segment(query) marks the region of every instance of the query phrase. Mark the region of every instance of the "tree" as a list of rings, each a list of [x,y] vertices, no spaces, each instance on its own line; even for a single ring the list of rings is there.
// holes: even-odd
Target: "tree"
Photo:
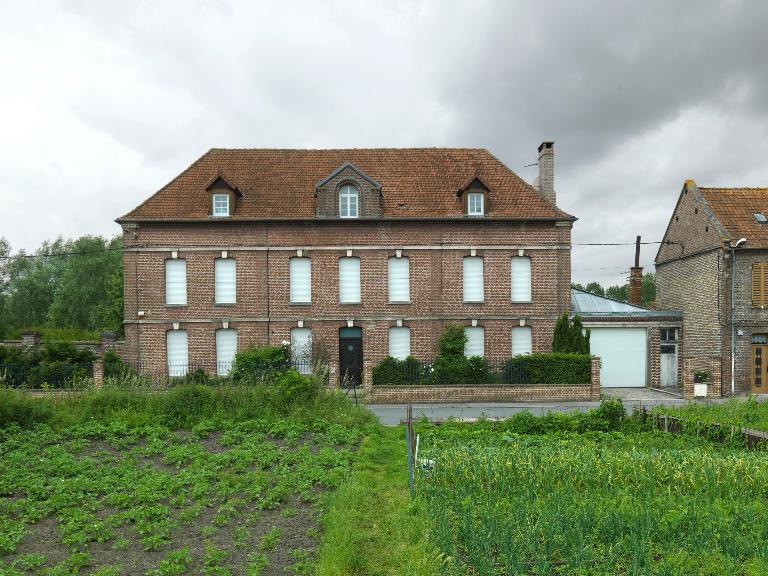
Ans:
[[[587,284],[584,291],[601,296],[605,296],[605,291],[603,287],[597,282],[594,281]]]
[[[115,329],[114,294],[115,277],[121,267],[122,259],[120,250],[121,244],[119,238],[110,241],[98,236],[83,236],[72,242],[69,251],[75,253],[66,258],[64,269],[57,285],[48,314],[48,323],[53,326],[80,328],[90,330],[96,330],[108,328]]]
[[[568,313],[564,312],[555,325],[552,348],[555,353],[564,353],[590,354],[590,329],[584,329],[580,316],[576,315],[572,322],[569,320]]]

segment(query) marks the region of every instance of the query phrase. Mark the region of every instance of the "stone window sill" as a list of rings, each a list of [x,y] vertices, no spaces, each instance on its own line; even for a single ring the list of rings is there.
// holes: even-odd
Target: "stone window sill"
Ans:
[[[214,306],[217,307],[232,307],[237,305],[237,303],[235,302],[233,303],[214,303]]]
[[[188,304],[165,304],[164,307],[169,308],[184,308],[188,306]]]

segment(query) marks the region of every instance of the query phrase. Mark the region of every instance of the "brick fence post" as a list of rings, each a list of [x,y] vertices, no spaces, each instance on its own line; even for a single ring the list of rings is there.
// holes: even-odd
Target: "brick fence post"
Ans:
[[[32,350],[36,350],[41,345],[42,337],[40,333],[33,331],[22,331],[21,334],[21,343],[22,347],[27,348]]]
[[[590,394],[591,400],[600,400],[601,386],[600,379],[600,370],[601,362],[600,358],[596,356],[591,356],[591,373]]]
[[[103,384],[104,370],[104,366],[103,361],[100,357],[93,362],[93,375],[94,385],[96,389],[101,389]]]
[[[111,332],[102,332],[100,336],[100,351],[102,355],[108,350],[114,350],[116,344],[117,336],[115,332]]]

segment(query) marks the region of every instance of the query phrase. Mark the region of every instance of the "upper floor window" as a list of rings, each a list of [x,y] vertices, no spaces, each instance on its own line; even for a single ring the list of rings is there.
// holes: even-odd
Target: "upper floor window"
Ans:
[[[754,307],[765,308],[768,304],[768,263],[761,263],[759,262],[752,265],[752,306]]]
[[[511,298],[512,302],[529,302],[532,300],[531,289],[531,258],[524,256],[516,256],[511,258]]]
[[[339,214],[340,218],[357,218],[359,215],[359,193],[358,189],[351,185],[347,184],[342,187],[339,192]]]
[[[215,261],[215,276],[214,280],[215,296],[215,304],[232,304],[236,303],[236,261],[232,258],[217,258]]]
[[[361,303],[360,286],[360,259],[356,257],[343,257],[339,259],[339,297],[340,303]]]
[[[309,258],[305,257],[292,257],[289,262],[289,296],[291,304],[304,304],[311,303],[311,262]]]
[[[169,259],[165,261],[165,292],[167,305],[187,305],[186,262],[184,259]]]
[[[467,214],[471,216],[479,216],[485,214],[484,209],[484,194],[481,192],[469,192],[467,196]]]
[[[390,257],[388,260],[388,296],[389,302],[397,302],[401,303],[410,301],[409,277],[409,259],[406,257]]]
[[[484,302],[483,264],[483,258],[479,256],[468,256],[463,258],[463,298],[464,302]]]
[[[212,194],[213,201],[213,205],[212,216],[230,216],[229,201],[229,194]]]

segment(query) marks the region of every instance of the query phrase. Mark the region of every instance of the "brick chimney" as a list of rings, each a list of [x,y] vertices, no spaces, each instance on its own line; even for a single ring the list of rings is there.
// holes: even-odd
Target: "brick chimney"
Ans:
[[[538,160],[539,175],[538,178],[538,191],[542,198],[556,205],[556,196],[554,186],[554,142],[550,141],[544,141],[538,148],[539,155]]]
[[[630,304],[640,306],[642,302],[642,291],[643,269],[639,264],[640,250],[641,236],[637,236],[636,241],[635,261],[634,266],[630,268],[629,289],[628,300]]]

